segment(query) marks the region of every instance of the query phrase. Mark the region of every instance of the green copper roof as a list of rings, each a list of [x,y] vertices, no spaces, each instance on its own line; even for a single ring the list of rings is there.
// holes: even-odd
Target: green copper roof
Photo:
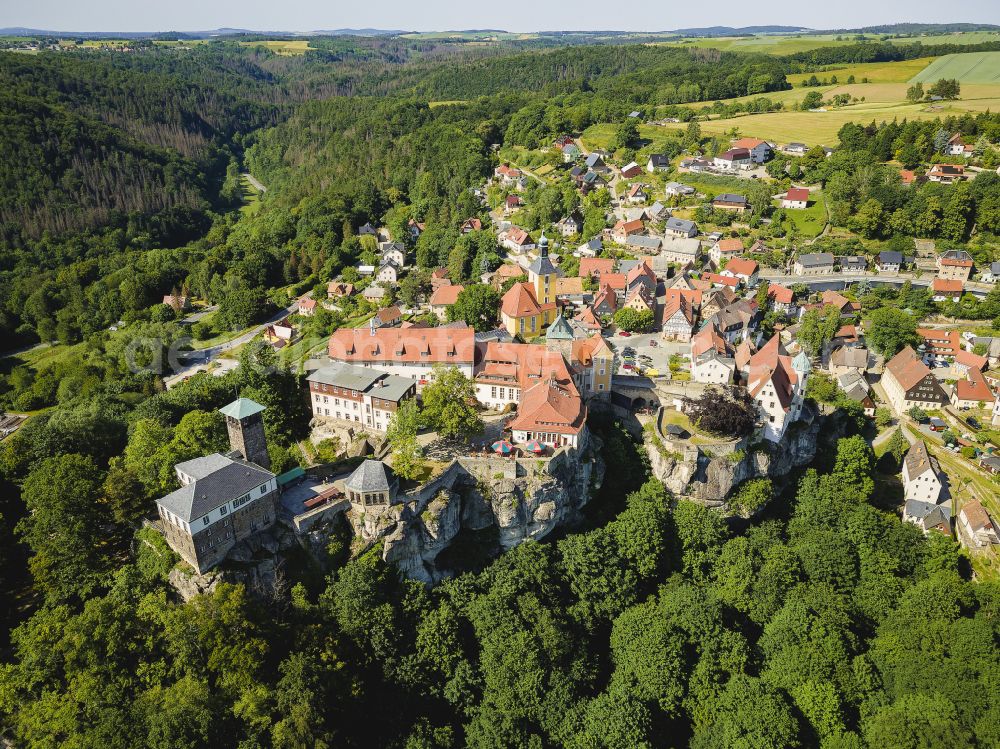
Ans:
[[[800,351],[792,361],[792,366],[795,371],[802,373],[809,373],[812,369],[811,363],[804,351]]]
[[[569,322],[562,316],[558,316],[552,324],[548,328],[546,332],[546,340],[570,340],[574,339],[574,332]]]
[[[226,416],[239,420],[243,419],[263,411],[265,407],[247,398],[239,398],[221,409],[219,412]]]

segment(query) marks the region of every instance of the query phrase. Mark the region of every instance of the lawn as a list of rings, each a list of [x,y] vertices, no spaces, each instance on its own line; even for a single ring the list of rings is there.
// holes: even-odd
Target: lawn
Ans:
[[[611,143],[615,138],[618,125],[611,123],[598,123],[587,128],[581,135],[580,139],[587,151],[591,151],[595,149],[608,149]],[[640,134],[644,137],[642,125],[640,126]]]
[[[259,196],[259,191],[248,179],[246,175],[241,175],[241,184],[243,200],[243,205],[240,209],[241,213],[245,215],[251,215],[257,212],[260,206]]]
[[[790,209],[785,210],[785,215],[793,224],[799,237],[808,238],[819,236],[827,222],[827,217],[825,205],[825,200],[821,191],[815,191],[810,194],[811,202],[807,208],[802,210]]]
[[[929,66],[913,76],[912,82],[933,82],[943,78],[955,79],[962,83],[985,84],[995,84],[1000,83],[1000,52],[976,52],[946,55],[937,59]]]

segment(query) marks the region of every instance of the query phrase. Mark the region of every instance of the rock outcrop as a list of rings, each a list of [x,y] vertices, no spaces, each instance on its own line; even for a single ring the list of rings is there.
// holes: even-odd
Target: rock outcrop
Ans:
[[[791,425],[779,443],[749,438],[719,445],[693,446],[688,441],[674,442],[651,435],[645,441],[653,475],[662,481],[674,495],[691,499],[712,507],[721,507],[734,489],[747,480],[764,477],[780,479],[795,469],[811,462],[815,456],[818,438],[823,419],[812,409],[807,408],[803,413],[804,418]]]
[[[437,558],[463,530],[480,531],[495,526],[500,549],[507,550],[528,539],[541,539],[557,527],[577,521],[580,511],[603,480],[604,466],[596,439],[580,450],[563,450],[551,459],[463,458],[456,460],[439,478],[393,505],[375,519],[370,512],[361,517],[349,516],[357,534],[366,540],[382,537],[384,558],[394,563],[409,577],[430,583],[437,582],[450,573],[437,565]]]

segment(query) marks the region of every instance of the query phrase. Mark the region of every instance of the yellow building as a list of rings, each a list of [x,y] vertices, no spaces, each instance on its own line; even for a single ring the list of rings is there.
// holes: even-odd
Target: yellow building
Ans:
[[[557,273],[548,256],[548,239],[543,235],[539,241],[539,256],[532,263],[527,270],[528,281],[515,284],[508,291],[501,300],[501,323],[510,335],[531,338],[542,334],[555,319],[557,314],[556,301],[556,285]]]

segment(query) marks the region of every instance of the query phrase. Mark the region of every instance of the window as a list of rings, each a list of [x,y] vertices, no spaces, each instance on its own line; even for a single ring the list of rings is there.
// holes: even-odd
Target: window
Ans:
[[[224,505],[220,507],[220,514],[222,515],[226,515],[228,511],[228,507]]]
[[[209,525],[210,521],[210,517],[206,515],[203,519],[203,526],[205,526]]]
[[[263,495],[266,493],[267,489],[267,485],[266,484],[260,487],[260,494]]]

